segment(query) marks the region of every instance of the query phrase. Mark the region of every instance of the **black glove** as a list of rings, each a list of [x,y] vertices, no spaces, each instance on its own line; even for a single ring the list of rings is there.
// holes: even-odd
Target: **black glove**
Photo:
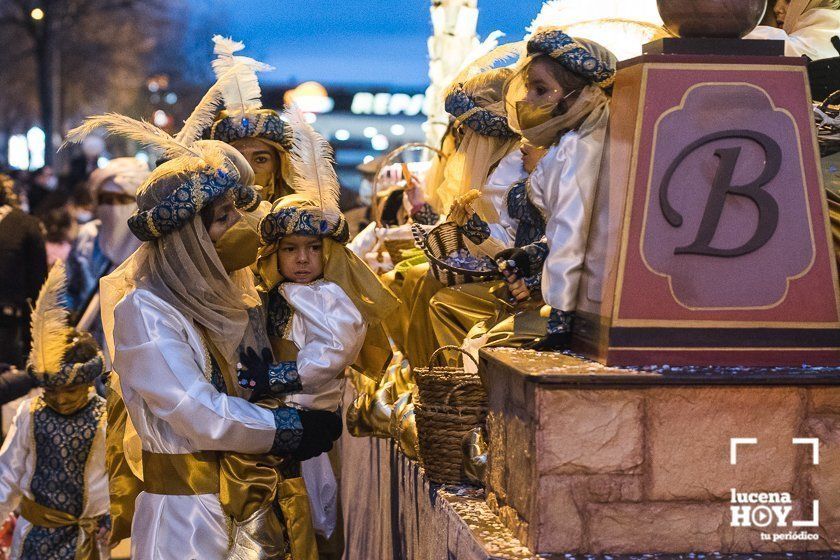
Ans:
[[[342,420],[339,414],[327,411],[307,410],[299,410],[300,421],[303,427],[303,434],[298,448],[290,454],[292,458],[299,461],[303,461],[315,457],[332,449],[334,441],[340,437],[342,432]]]
[[[256,401],[270,392],[269,389],[269,370],[272,360],[272,353],[267,347],[262,350],[262,357],[258,356],[254,348],[248,347],[246,351],[240,353],[239,360],[242,367],[237,366],[237,375],[240,386],[244,388],[252,391],[251,401]]]
[[[501,270],[513,268],[512,272],[519,278],[529,277],[532,276],[530,259],[527,253],[520,248],[509,248],[497,253],[494,258]]]

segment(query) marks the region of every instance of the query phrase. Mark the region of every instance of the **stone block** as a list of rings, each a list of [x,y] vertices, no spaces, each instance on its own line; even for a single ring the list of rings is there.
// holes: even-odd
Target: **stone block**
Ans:
[[[811,499],[819,499],[820,526],[825,536],[826,544],[834,549],[840,549],[840,417],[832,415],[809,418],[806,427],[809,436],[819,438],[820,442],[819,465],[812,465],[810,451],[804,461],[807,466],[805,470],[809,473],[812,493]]]
[[[583,523],[579,507],[585,507],[585,502],[579,502],[575,495],[575,481],[568,477],[552,476],[545,476],[540,478],[539,491],[539,499],[537,509],[536,523],[532,522],[532,526],[537,532],[535,543],[531,548],[536,552],[571,552],[581,550],[583,545]]]
[[[724,520],[726,509],[719,504],[708,504],[660,503],[620,504],[590,504],[587,509],[586,526],[589,541],[586,551],[590,553],[603,554],[625,553],[630,554],[652,552],[673,553],[691,551],[720,551],[723,545],[720,528]]]
[[[792,438],[798,436],[804,413],[804,400],[801,390],[788,387],[736,387],[713,387],[657,388],[647,392],[648,457],[646,461],[650,468],[650,484],[647,498],[653,501],[668,500],[704,500],[728,498],[731,487],[743,491],[792,492],[796,477],[798,446],[792,445]],[[758,439],[758,445],[738,445],[736,465],[730,465],[730,441],[733,437]]]
[[[612,390],[539,390],[537,397],[539,420],[536,439],[538,451],[537,470],[540,474],[585,474],[632,473],[638,470],[643,461],[642,432],[642,397],[638,391]]]
[[[505,484],[507,504],[514,508],[527,521],[531,522],[533,505],[538,498],[535,492],[537,482],[534,470],[534,447],[532,427],[517,417],[505,417],[506,436],[505,447],[506,461]]]
[[[819,386],[808,389],[810,400],[810,413],[822,414],[829,413],[840,414],[840,388],[827,386]]]
[[[489,490],[497,494],[500,501],[504,502],[507,494],[505,481],[506,463],[506,442],[504,418],[503,414],[495,412],[490,412],[487,417],[486,424],[488,432],[488,458],[486,480]]]

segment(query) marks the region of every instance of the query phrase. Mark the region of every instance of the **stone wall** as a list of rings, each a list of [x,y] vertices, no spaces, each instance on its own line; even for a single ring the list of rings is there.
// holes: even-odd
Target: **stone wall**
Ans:
[[[489,433],[488,503],[520,540],[536,553],[584,552],[597,553],[802,551],[840,549],[840,389],[829,385],[743,384],[731,380],[726,384],[626,383],[624,379],[610,380],[617,372],[586,363],[571,382],[563,382],[561,370],[549,364],[529,366],[499,350],[484,355],[483,372],[490,396]],[[819,528],[785,527],[748,528],[731,526],[730,488],[743,492],[790,492],[795,507],[789,519],[812,519],[811,500],[819,499]],[[767,542],[760,533],[818,532],[819,541]],[[812,465],[811,446],[792,444],[793,437],[819,437],[820,465]],[[739,446],[737,465],[730,465],[731,437],[758,438],[758,445]],[[541,366],[546,375],[534,373]]]

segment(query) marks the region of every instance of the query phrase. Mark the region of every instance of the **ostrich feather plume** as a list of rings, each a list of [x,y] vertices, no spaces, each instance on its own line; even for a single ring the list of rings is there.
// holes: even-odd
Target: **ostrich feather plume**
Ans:
[[[70,330],[67,324],[68,312],[63,305],[66,292],[66,276],[64,263],[59,260],[52,267],[44,284],[41,289],[31,316],[31,328],[32,348],[29,359],[31,367],[38,373],[56,373],[60,370],[63,359],[69,344],[68,337]]]
[[[333,220],[337,221],[339,216],[339,204],[340,186],[334,167],[333,151],[327,140],[313,129],[306,120],[304,113],[294,105],[284,112],[293,131],[294,139],[290,160],[295,175],[294,188],[296,193],[312,200],[318,204],[330,223],[334,225]]]

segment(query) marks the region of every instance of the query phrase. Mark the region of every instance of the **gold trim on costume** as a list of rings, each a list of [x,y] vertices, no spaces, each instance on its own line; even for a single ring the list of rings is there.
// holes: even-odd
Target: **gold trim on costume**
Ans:
[[[172,454],[156,453],[144,450],[142,456],[145,491],[150,494],[169,495],[189,495],[218,494],[220,487],[220,476],[218,456],[216,452],[198,452],[187,454]]]

